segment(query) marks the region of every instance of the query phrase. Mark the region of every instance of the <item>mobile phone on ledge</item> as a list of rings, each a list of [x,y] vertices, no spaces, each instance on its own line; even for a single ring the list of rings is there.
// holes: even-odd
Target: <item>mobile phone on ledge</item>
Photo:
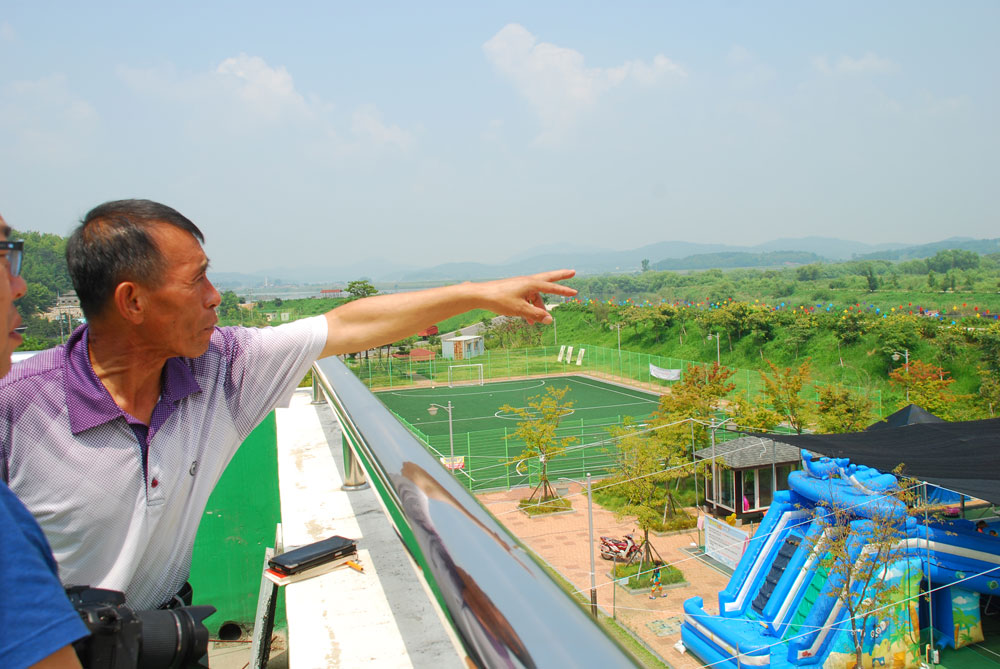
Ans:
[[[332,561],[346,558],[357,553],[357,541],[336,535],[292,550],[276,556],[269,560],[268,564],[271,569],[282,575],[292,575]]]

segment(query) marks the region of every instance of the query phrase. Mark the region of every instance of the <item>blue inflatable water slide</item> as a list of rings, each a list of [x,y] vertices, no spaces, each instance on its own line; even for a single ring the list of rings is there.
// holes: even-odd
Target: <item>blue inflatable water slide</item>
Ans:
[[[803,450],[804,469],[790,474],[788,491],[780,491],[747,547],[727,587],[718,594],[719,614],[708,614],[700,596],[685,601],[682,640],[687,650],[711,667],[854,667],[855,647],[848,611],[840,595],[844,592],[843,574],[828,574],[821,558],[828,523],[821,520],[831,507],[851,510],[849,551],[853,559],[871,548],[874,522],[897,522],[899,538],[880,576],[893,600],[867,620],[863,640],[866,667],[919,667],[922,657],[920,635],[933,621],[935,645],[959,647],[983,640],[979,597],[1000,597],[1000,538],[979,531],[970,520],[924,520],[910,515],[902,503],[889,493],[898,488],[897,477],[841,459],[815,459]],[[930,583],[930,603],[921,595]]]

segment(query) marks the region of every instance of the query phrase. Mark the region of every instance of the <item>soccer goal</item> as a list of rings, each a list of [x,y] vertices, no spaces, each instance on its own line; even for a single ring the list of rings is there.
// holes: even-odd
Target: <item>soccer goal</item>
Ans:
[[[448,367],[448,386],[452,387],[464,385],[484,385],[483,363],[472,364],[452,365]]]

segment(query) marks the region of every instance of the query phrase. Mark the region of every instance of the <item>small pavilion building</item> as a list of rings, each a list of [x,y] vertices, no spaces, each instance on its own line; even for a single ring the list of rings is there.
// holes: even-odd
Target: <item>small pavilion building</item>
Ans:
[[[709,511],[718,516],[725,516],[735,513],[738,520],[753,520],[761,518],[769,507],[776,490],[787,489],[788,474],[800,467],[800,448],[771,439],[753,436],[745,436],[694,452],[696,461],[708,461],[711,473],[707,486],[706,505]]]

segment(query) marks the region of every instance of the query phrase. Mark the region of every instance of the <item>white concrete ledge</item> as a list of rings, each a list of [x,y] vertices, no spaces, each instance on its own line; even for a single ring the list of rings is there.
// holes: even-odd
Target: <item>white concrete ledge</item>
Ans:
[[[364,574],[346,567],[285,587],[290,669],[324,669],[330,667],[464,667],[463,656],[449,628],[444,625],[408,553],[388,521],[372,489],[344,492],[341,431],[332,411],[325,405],[312,405],[310,390],[297,390],[288,409],[276,409],[279,476],[283,538],[285,550],[337,534],[358,540]]]

